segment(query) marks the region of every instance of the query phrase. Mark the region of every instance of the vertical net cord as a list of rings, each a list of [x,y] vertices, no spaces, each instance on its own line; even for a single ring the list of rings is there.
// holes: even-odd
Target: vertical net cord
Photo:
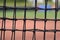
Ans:
[[[55,21],[54,32],[54,40],[56,40],[56,28],[57,18],[58,6],[58,0],[55,0]]]
[[[23,22],[24,20],[23,29],[22,36],[22,40],[25,40],[26,34],[26,4],[27,0],[25,0],[25,5],[24,14],[24,18]]]
[[[5,40],[5,31],[6,19],[5,21],[6,15],[6,0],[4,0],[3,9],[4,7],[3,12],[3,20],[2,23],[3,21],[2,27],[3,25],[3,40]]]
[[[34,24],[33,35],[32,40],[36,40],[36,19],[37,7],[37,0],[35,0],[35,11],[34,20]]]
[[[16,0],[14,0],[14,11],[13,15],[13,19],[12,23],[13,21],[12,27],[12,31],[11,40],[15,40],[15,36],[16,24]]]
[[[1,40],[2,40],[3,37],[2,36],[3,34],[1,29],[1,32]],[[2,19],[2,24],[1,28],[2,30],[3,28],[3,21]],[[3,12],[4,14],[4,11]]]
[[[42,40],[47,40],[45,39],[46,33],[46,25],[47,19],[46,21],[47,10],[47,6],[48,0],[45,0],[45,16],[44,20],[45,18],[44,23],[44,39]]]
[[[4,3],[3,3],[3,8],[2,8],[3,10],[2,11],[3,11],[3,17],[1,19],[2,20],[2,23],[0,25],[2,24],[2,26],[0,30],[1,31],[1,40],[7,40],[5,39],[7,37],[5,33],[6,33],[6,31],[11,31],[12,34],[11,34],[11,40],[17,40],[15,39],[16,36],[15,36],[16,31],[19,31],[19,32],[22,31],[22,40],[27,40],[25,38],[26,37],[26,31],[30,31],[26,29],[26,11],[28,10],[26,9],[27,7],[26,7],[26,0],[25,0],[25,8],[23,9],[24,10],[24,19],[23,19],[24,23],[23,23],[23,29],[22,30],[16,30],[16,20],[20,20],[20,19],[16,19],[16,0],[14,0],[14,8],[13,7],[11,8],[10,7],[6,7],[6,0],[4,0]],[[52,21],[52,19],[50,19],[49,20],[47,19],[47,11],[48,11],[47,9],[49,9],[47,8],[48,1],[47,0],[45,0],[45,14],[44,14],[44,20],[43,21],[44,21],[44,30],[42,30],[43,33],[45,34],[43,34],[43,40],[46,40],[46,32],[53,32],[54,34],[53,33],[54,37],[53,40],[56,40],[56,32],[60,32],[60,30],[58,30],[56,29],[57,25],[56,25],[57,24],[57,21],[60,21],[60,19],[59,20],[57,18],[58,15],[57,14],[58,13],[58,0],[55,1],[55,9],[54,9],[55,10],[55,16],[54,16],[55,18],[53,19],[53,22],[54,22],[54,30],[48,30],[46,29],[46,23],[47,23],[47,21],[51,20],[50,21]],[[34,14],[34,20],[33,21],[34,21],[34,27],[33,30],[31,30],[32,33],[34,34],[32,35],[32,40],[36,40],[36,31],[38,31],[41,32],[41,30],[38,30],[36,29],[36,21],[37,19],[36,19],[36,13],[37,13],[37,0],[35,0],[35,8],[34,8],[35,10],[34,10],[35,14]],[[13,13],[13,18],[12,19],[9,19],[6,17],[6,10],[7,10],[7,8],[12,10],[13,9],[13,12],[15,12]],[[6,29],[6,21],[7,19],[12,21],[12,29]],[[21,10],[20,8],[17,8],[17,9],[20,9]],[[41,19],[38,20],[41,21]],[[29,18],[28,20],[30,20]],[[42,10],[40,9],[40,10]],[[7,26],[9,26],[7,25]],[[59,9],[60,10],[60,9]],[[21,24],[20,24],[21,25]],[[32,31],[33,31],[33,32]]]
[[[2,18],[2,25],[1,29],[5,28],[4,27],[3,25],[4,23],[3,24],[4,21]],[[2,40],[3,36],[2,29],[1,32],[1,40]],[[5,8],[4,5],[5,7],[5,0],[3,3],[3,8]],[[4,16],[5,12],[4,14],[5,9],[3,11],[3,17],[4,19]]]

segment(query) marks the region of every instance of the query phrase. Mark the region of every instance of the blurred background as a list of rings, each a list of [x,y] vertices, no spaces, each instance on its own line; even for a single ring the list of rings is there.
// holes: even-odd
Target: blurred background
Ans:
[[[16,2],[16,6],[20,7],[23,6],[23,8],[25,4],[25,0],[16,0],[17,4]],[[27,6],[30,6],[28,7],[33,6],[34,6],[35,2],[35,0],[27,0],[27,4],[26,2]],[[14,0],[6,0],[6,5],[9,6],[14,6]],[[44,1],[46,0],[37,0],[37,5],[44,4]],[[54,5],[55,1],[56,0],[48,0],[48,4],[53,5]],[[0,0],[0,6],[3,6],[3,1],[5,0]],[[58,0],[59,1],[60,3],[60,0]]]
[[[22,8],[23,7],[24,9],[25,5],[25,0],[16,0],[16,7],[18,7]],[[26,5],[28,8],[33,7],[35,7],[35,0],[26,0]],[[37,7],[41,8],[45,8],[45,0],[37,0]],[[16,14],[17,18],[24,18],[24,10],[16,10]],[[26,13],[27,11],[26,17],[29,18],[34,18],[34,14],[35,10],[27,10]],[[48,3],[47,8],[55,8],[55,0],[48,0]],[[55,9],[54,11],[50,10],[49,12],[48,10],[47,17],[48,18],[56,18],[54,17],[55,15]],[[6,0],[6,6],[9,7],[14,7],[14,0]],[[13,15],[14,11],[12,10],[6,10],[6,17],[10,17],[9,18],[13,17]],[[39,10],[38,9],[37,16],[35,17],[40,18],[44,18],[44,12],[42,12]],[[0,0],[0,6],[3,6],[4,4],[4,0]],[[0,17],[4,17],[2,16],[3,14],[3,10],[0,9]],[[60,0],[58,0],[58,6],[60,9]],[[58,16],[60,13],[60,12],[58,12]],[[60,16],[57,17],[60,18]],[[53,14],[53,15],[52,16],[52,14]]]
[[[35,10],[26,10],[26,17],[27,19],[34,19],[35,18]],[[18,19],[19,18],[19,19],[24,19],[25,10],[16,10],[16,18]],[[46,17],[47,19],[55,19],[55,17],[56,15],[55,15],[56,13],[55,13],[55,10],[52,11],[51,9],[50,11],[47,11],[46,15],[47,14]],[[6,14],[6,18],[13,18],[13,16],[15,16],[14,14],[15,12],[14,9],[10,9],[9,10],[7,9],[5,14]],[[36,16],[37,19],[45,19],[45,12],[43,12],[39,10],[37,11]],[[16,7],[25,7],[25,0],[16,0]],[[26,0],[26,5],[27,5],[27,7],[35,7],[35,0]],[[38,7],[45,8],[45,0],[37,0],[37,5]],[[55,8],[55,0],[48,0],[48,8]],[[6,0],[6,5],[7,7],[14,7],[14,0]],[[12,27],[12,21],[6,21],[6,29],[12,29],[13,27]],[[39,22],[39,21],[36,24],[40,24],[36,27],[36,29],[39,29],[42,28],[42,30],[44,30],[44,22]],[[16,29],[21,29],[22,28],[23,29],[23,21],[20,22],[20,20],[19,21],[17,21],[17,24],[18,26],[16,26]],[[26,26],[27,29],[33,29],[34,26],[34,23],[32,24],[33,21],[30,21],[30,22],[28,21],[28,23],[27,24],[28,26]],[[20,32],[19,36],[18,36],[19,31],[18,32],[16,32],[17,34],[16,34],[16,39],[19,40],[21,39],[22,40],[22,32]],[[10,37],[11,37],[11,34],[12,34],[11,32],[7,32],[5,34],[6,35],[6,38],[7,40],[11,39]],[[47,26],[47,30],[48,28],[51,27],[51,29],[53,28],[54,29],[54,24],[52,20],[51,25],[48,24],[48,23],[50,23],[50,22],[47,23],[47,25],[49,25],[49,26]],[[40,40],[41,37],[41,34],[42,34],[42,39],[43,39],[43,32],[42,33],[37,34],[38,36],[37,36],[37,39],[39,39]],[[0,9],[0,17],[2,17],[3,18],[3,15],[5,11]],[[31,32],[31,35],[29,35],[26,37],[27,39],[29,39],[29,40],[32,39],[33,33]],[[0,0],[0,6],[4,6],[4,0]],[[57,19],[60,19],[60,11],[58,11],[58,13],[57,13]],[[50,40],[52,39],[50,37],[52,36],[50,34],[47,34],[48,35],[46,38],[48,37],[48,38],[50,38]],[[58,0],[58,6],[60,8],[60,0]],[[2,19],[0,23],[0,30],[2,26]],[[58,27],[56,27],[60,29],[60,26],[59,26],[60,24],[57,23],[58,24]],[[53,38],[54,32],[53,31],[52,38]],[[30,34],[30,33],[27,32],[27,34]],[[57,38],[59,38],[59,34]],[[33,26],[31,26],[31,23]],[[0,32],[0,35],[1,35],[1,32]],[[18,22],[20,22],[19,24]],[[31,38],[29,36],[31,36]],[[42,27],[41,24],[42,24]],[[32,27],[32,28],[29,28]],[[10,22],[8,23],[8,22]],[[7,26],[7,25],[9,25]],[[10,35],[9,34],[10,33]],[[1,7],[0,7],[1,8]],[[44,10],[43,10],[44,11]],[[59,22],[60,23],[60,22]],[[22,25],[21,25],[22,24]],[[28,25],[29,24],[29,25]],[[29,25],[30,25],[30,26]],[[51,26],[52,25],[52,26]],[[41,26],[41,27],[40,26]],[[11,28],[10,27],[11,27]],[[3,34],[2,34],[3,35]],[[9,35],[9,36],[8,35]],[[39,35],[40,35],[40,36]],[[50,36],[49,35],[50,35]],[[27,37],[28,37],[28,38]],[[8,38],[8,39],[7,38]],[[48,40],[49,40],[49,39]],[[52,40],[53,40],[53,39]]]
[[[25,0],[16,0],[16,6],[19,7],[24,7],[25,5]],[[27,0],[26,4],[28,8],[29,7],[36,5],[35,4],[35,0]],[[12,6],[13,8],[14,4],[14,0],[6,0],[6,6]],[[52,6],[53,8],[55,4],[55,0],[48,0],[48,4]],[[44,0],[37,0],[37,6],[41,5],[39,4],[46,4],[44,2],[46,1]],[[0,0],[0,6],[3,6],[4,0]],[[58,0],[58,3],[60,3],[60,0]]]

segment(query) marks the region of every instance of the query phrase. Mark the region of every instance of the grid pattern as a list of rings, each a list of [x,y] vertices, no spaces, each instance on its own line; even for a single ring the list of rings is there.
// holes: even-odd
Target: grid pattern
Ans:
[[[35,7],[29,8],[26,7],[26,4],[27,0],[25,0],[25,7],[23,8],[17,8],[16,5],[16,0],[14,0],[14,7],[6,7],[6,0],[4,0],[4,5],[2,6],[0,6],[0,9],[4,10],[3,11],[3,17],[1,18],[0,19],[2,19],[2,26],[0,30],[1,32],[1,40],[4,40],[5,40],[5,32],[7,31],[11,31],[12,32],[11,39],[11,40],[15,40],[15,32],[18,31],[22,31],[23,32],[22,35],[22,40],[27,40],[25,39],[26,33],[26,31],[32,31],[33,33],[33,35],[32,40],[36,40],[36,31],[42,32],[40,31],[44,32],[44,35],[43,40],[45,40],[46,32],[54,32],[54,40],[56,40],[56,32],[60,32],[60,30],[56,30],[56,25],[57,21],[60,21],[60,19],[57,19],[57,13],[59,9],[60,11],[60,8],[58,8],[58,0],[55,1],[55,8],[51,8],[47,9],[48,0],[45,0],[45,9],[41,8],[38,8],[38,10],[45,10],[45,15],[44,19],[39,19],[40,22],[41,20],[44,21],[44,30],[36,29],[36,24],[37,18],[36,20],[37,7],[37,0],[35,0]],[[26,19],[26,10],[35,10],[34,19]],[[47,10],[55,10],[55,19],[48,19],[46,18],[47,12]],[[16,16],[16,9],[23,10],[24,10],[24,19],[17,19]],[[55,22],[54,26],[54,30],[46,30],[46,22],[49,21],[54,21]],[[26,29],[26,20],[34,20],[34,29]],[[16,21],[18,20],[23,20],[24,22],[23,26],[23,30],[20,30],[16,29]],[[6,10],[9,9],[13,9],[14,10],[13,17],[14,18],[6,18]],[[6,22],[6,20],[12,20],[12,29],[7,29],[5,28]],[[2,38],[2,30],[4,32],[3,35],[3,39]]]

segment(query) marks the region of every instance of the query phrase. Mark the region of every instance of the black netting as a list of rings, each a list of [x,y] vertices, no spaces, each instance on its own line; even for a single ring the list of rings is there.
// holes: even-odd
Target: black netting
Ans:
[[[60,32],[60,30],[57,30],[56,27],[57,21],[60,21],[60,19],[57,19],[57,14],[60,9],[59,7],[58,9],[58,0],[55,1],[55,8],[47,8],[48,0],[45,0],[45,9],[43,8],[38,8],[37,5],[37,0],[35,0],[35,7],[28,7],[26,6],[27,2],[27,0],[25,0],[25,6],[23,7],[16,7],[16,0],[14,0],[14,7],[10,7],[6,6],[6,0],[4,0],[3,5],[4,6],[0,6],[0,10],[3,10],[3,17],[0,17],[0,20],[2,20],[2,27],[0,29],[1,33],[0,38],[0,40],[5,40],[5,32],[7,31],[11,31],[12,32],[11,39],[12,40],[16,40],[15,37],[16,30],[17,31],[22,31],[22,40],[27,40],[25,39],[26,35],[27,30],[28,31],[31,32],[29,31],[33,32],[33,35],[32,40],[36,40],[36,32],[38,31],[39,32],[43,32],[44,34],[43,33],[44,37],[43,35],[43,40],[46,40],[45,36],[46,38],[46,32],[54,32],[54,39],[52,40],[56,40],[56,32]],[[46,15],[47,17],[47,10],[55,10],[55,18],[53,19],[47,19]],[[46,30],[46,22],[49,21],[54,21],[54,30]],[[16,18],[16,12],[17,8],[19,10],[24,10],[24,18],[22,19],[21,18],[19,19]],[[26,17],[26,11],[28,10],[34,10],[35,14],[34,12],[34,19],[30,19],[32,18],[28,19]],[[26,29],[26,20],[30,20],[34,21],[34,28],[32,29]],[[36,29],[36,21],[44,21],[44,30],[38,29]],[[44,19],[36,18],[37,10],[45,10],[44,13]],[[23,22],[23,30],[19,29],[16,29],[16,22],[17,20],[23,20],[24,24]],[[6,10],[13,10],[13,18],[7,18],[6,15]],[[6,25],[5,27],[6,23],[6,20],[11,20],[12,22],[12,29],[6,29]],[[0,25],[1,25],[1,24],[0,23]],[[3,32],[3,33],[2,34],[2,32]]]

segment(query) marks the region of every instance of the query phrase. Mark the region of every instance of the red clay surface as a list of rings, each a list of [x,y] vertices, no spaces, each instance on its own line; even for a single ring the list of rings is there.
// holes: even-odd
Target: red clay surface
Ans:
[[[46,29],[49,30],[54,29],[54,21],[47,21],[46,24]],[[44,21],[36,21],[36,29],[40,29],[44,30]],[[46,37],[45,35],[46,40],[54,40],[54,32],[46,32]],[[26,22],[26,29],[33,29],[34,25],[34,21],[28,20]],[[23,22],[24,24],[23,20],[17,20],[16,23],[16,29],[23,29]],[[43,40],[44,34],[44,32],[36,32],[36,40]],[[15,39],[18,40],[22,40],[22,32],[20,31],[16,31],[15,36],[16,34]],[[11,40],[11,38],[12,32],[10,31],[6,31],[5,34],[5,40]],[[32,40],[33,34],[33,32],[28,32],[27,30],[26,34],[26,38],[25,36],[26,40]],[[12,21],[6,20],[6,29],[12,29]],[[56,32],[56,40],[60,40],[60,32]],[[56,26],[57,24],[56,29],[60,30],[60,21],[57,21],[57,22]],[[2,26],[2,20],[0,20],[0,29]],[[3,38],[2,37],[2,39],[3,39]]]

